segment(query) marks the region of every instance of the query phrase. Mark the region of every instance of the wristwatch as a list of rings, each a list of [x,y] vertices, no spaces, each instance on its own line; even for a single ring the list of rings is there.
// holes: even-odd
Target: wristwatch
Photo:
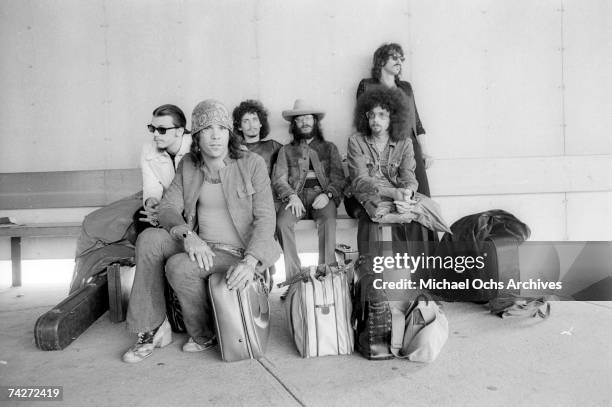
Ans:
[[[332,192],[328,192],[330,191],[326,192],[327,197],[331,200],[332,198],[333,200],[333,196]]]
[[[190,230],[187,231],[183,233],[182,234],[183,239],[186,239],[189,235],[194,234],[194,232]]]

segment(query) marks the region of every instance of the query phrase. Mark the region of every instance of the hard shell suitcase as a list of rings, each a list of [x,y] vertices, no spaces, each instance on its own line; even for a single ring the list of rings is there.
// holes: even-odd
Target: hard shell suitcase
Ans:
[[[113,263],[107,268],[108,284],[109,310],[109,318],[113,323],[117,323],[125,321],[136,268],[131,264],[125,263]],[[186,332],[182,316],[182,312],[179,301],[174,291],[166,279],[164,292],[166,303],[166,314],[173,332],[180,333]]]
[[[324,273],[320,273],[321,277],[317,279],[317,266],[310,267],[307,281],[301,281],[292,285],[286,299],[288,318],[291,332],[300,355],[305,358],[310,357],[352,354],[354,347],[354,335],[351,323],[352,306],[346,269],[352,270],[352,266],[339,268],[320,265],[327,269]]]
[[[85,285],[74,292],[52,309],[38,318],[34,328],[35,342],[37,347],[42,350],[62,350],[71,343],[104,313],[108,310],[108,293],[106,272],[92,277]]]
[[[245,289],[230,291],[227,286],[225,273],[214,273],[208,279],[210,297],[215,318],[215,327],[223,361],[230,362],[248,359],[258,359],[264,356],[270,332],[270,311],[268,297],[268,281],[264,278],[259,278],[249,283]]]
[[[109,319],[114,323],[125,321],[129,299],[132,287],[135,271],[135,267],[126,266],[122,266],[118,263],[114,263],[107,268],[107,269],[109,304]]]

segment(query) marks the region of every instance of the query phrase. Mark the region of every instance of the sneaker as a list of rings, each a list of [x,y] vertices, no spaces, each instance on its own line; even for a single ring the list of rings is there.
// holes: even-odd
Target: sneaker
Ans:
[[[183,345],[182,350],[185,352],[199,352],[207,350],[212,348],[216,346],[217,342],[216,337],[213,337],[202,344],[195,342],[191,336],[188,341]]]
[[[172,333],[170,325],[167,318],[166,318],[162,324],[157,328],[151,331],[138,333],[138,339],[135,345],[134,345],[123,355],[122,360],[127,363],[136,363],[141,361],[151,355],[155,347],[164,347],[168,345],[172,342]]]

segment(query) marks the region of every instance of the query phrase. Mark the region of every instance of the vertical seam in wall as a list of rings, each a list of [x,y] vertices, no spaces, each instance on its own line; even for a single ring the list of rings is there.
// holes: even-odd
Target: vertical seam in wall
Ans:
[[[566,156],[566,104],[565,106],[566,99],[565,76],[565,55],[564,32],[564,17],[565,13],[564,4],[563,0],[561,0],[561,7],[559,11],[561,16],[560,21],[560,25],[561,45],[560,49],[561,63],[561,94],[562,116],[562,131],[563,151],[563,155]]]
[[[106,0],[102,0],[102,22],[101,27],[103,31],[104,43],[104,60],[102,64],[105,70],[105,83],[106,83],[103,103],[103,110],[106,117],[103,132],[104,130],[103,139],[105,143],[104,168],[109,168],[108,153],[112,151],[111,144],[108,139],[110,132],[107,126],[110,121],[110,112],[109,108],[110,104],[110,84],[111,78],[109,65],[110,66],[108,46],[108,30],[109,24],[106,4]],[[104,175],[103,184],[105,201],[108,202],[108,194],[109,188],[108,171],[104,171]]]
[[[414,64],[413,63],[414,53],[413,34],[412,36],[413,27],[411,23],[412,15],[412,1],[408,0],[406,4],[406,9],[405,13],[407,22],[406,26],[408,27],[407,33],[408,39],[408,49],[409,59],[408,57],[409,65],[409,79],[404,79],[410,81],[411,83],[414,82],[412,77]]]
[[[253,27],[254,35],[255,55],[255,59],[257,74],[257,98],[262,101],[262,76],[260,60],[259,39],[259,34],[258,26],[260,17],[259,15],[260,5],[260,1],[258,0],[254,3],[255,5]]]
[[[566,98],[565,75],[565,64],[564,23],[565,14],[564,1],[560,0],[560,33],[561,39],[560,43],[561,81],[561,98],[562,120],[561,131],[562,129],[562,140],[563,146],[561,155],[566,156],[566,130],[567,126],[566,121]],[[563,200],[564,220],[564,240],[569,240],[568,221],[568,193],[565,191]]]

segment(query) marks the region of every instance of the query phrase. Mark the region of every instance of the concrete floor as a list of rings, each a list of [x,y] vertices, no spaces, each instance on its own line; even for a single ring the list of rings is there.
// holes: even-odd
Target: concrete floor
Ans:
[[[65,406],[200,406],[204,405],[223,406],[245,405],[252,406],[433,406],[612,406],[612,303],[555,302],[549,320],[504,320],[490,315],[482,305],[457,303],[444,304],[450,325],[450,337],[439,358],[428,365],[399,360],[370,362],[359,355],[302,359],[294,348],[285,325],[285,313],[276,291],[272,295],[273,318],[272,335],[266,357],[260,361],[222,362],[217,349],[197,354],[181,353],[181,346],[186,339],[184,335],[175,335],[173,343],[139,364],[128,365],[120,361],[121,354],[135,341],[122,324],[112,324],[105,314],[64,351],[44,352],[36,348],[32,339],[35,320],[65,296],[65,287],[9,288],[0,292],[0,385],[63,385]],[[39,402],[1,402],[3,406],[44,405]]]

